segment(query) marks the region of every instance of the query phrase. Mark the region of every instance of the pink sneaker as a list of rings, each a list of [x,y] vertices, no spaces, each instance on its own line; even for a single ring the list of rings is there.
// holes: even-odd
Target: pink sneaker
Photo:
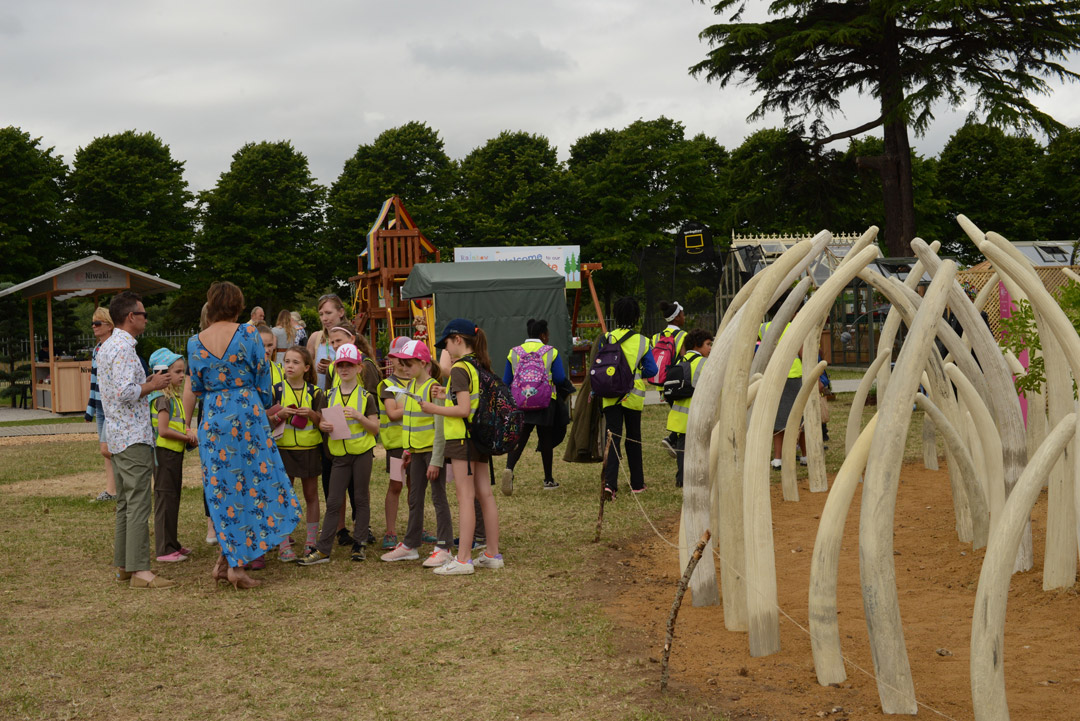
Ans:
[[[454,559],[453,555],[443,548],[436,548],[422,564],[424,567],[433,568],[438,568],[448,563]]]
[[[170,563],[175,562],[179,562],[188,560],[187,556],[184,555],[178,551],[167,555],[159,556],[155,559],[159,562]]]
[[[182,555],[186,557],[190,555],[192,553],[192,549],[186,548],[187,547],[182,547],[178,552]]]
[[[394,549],[380,556],[381,560],[387,562],[392,562],[418,559],[419,555],[417,549],[407,547],[402,543],[398,543]]]

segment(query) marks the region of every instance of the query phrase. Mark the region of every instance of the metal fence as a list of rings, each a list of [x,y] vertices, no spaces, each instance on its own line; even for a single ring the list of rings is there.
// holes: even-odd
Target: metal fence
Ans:
[[[153,339],[155,347],[166,347],[178,353],[185,354],[188,339],[197,331],[191,330],[149,334],[144,338]],[[9,338],[0,339],[0,354],[6,355],[11,352],[17,360],[28,360],[30,356],[30,340],[27,336],[13,339]],[[92,335],[83,335],[75,338],[68,350],[75,352],[85,351],[90,353],[96,345],[96,338]],[[47,337],[35,334],[35,348],[40,350],[43,343],[47,342]]]

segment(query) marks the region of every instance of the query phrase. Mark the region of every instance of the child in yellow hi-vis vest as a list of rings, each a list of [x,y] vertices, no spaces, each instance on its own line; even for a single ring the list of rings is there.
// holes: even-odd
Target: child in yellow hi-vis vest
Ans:
[[[683,488],[683,477],[686,431],[693,390],[697,383],[705,360],[711,352],[713,341],[713,335],[703,329],[695,329],[686,334],[685,345],[686,351],[677,361],[675,365],[683,365],[686,371],[682,383],[690,385],[686,392],[673,400],[667,419],[666,428],[675,442],[674,447],[677,462],[676,487]]]
[[[443,459],[433,457],[436,434],[437,417],[422,410],[422,402],[431,400],[434,388],[439,387],[440,368],[432,359],[427,345],[422,341],[410,340],[392,354],[399,362],[399,372],[407,381],[402,428],[403,461],[409,469],[408,522],[403,542],[381,557],[384,562],[415,560],[419,558],[418,549],[423,540],[424,501],[429,484],[436,518],[436,534],[435,548],[422,565],[431,568],[439,568],[452,560],[453,530],[451,512],[446,493],[446,475]]]
[[[317,387],[313,361],[306,347],[296,345],[285,351],[282,365],[285,379],[272,387],[274,402],[282,408],[272,422],[284,425],[277,445],[286,472],[291,479],[300,478],[305,502],[306,530],[305,555],[314,550],[319,528],[320,508],[318,481],[322,469],[323,437],[318,425],[321,421],[320,411],[325,407],[325,394]],[[286,562],[298,560],[294,552],[279,552],[279,560]]]
[[[298,562],[304,566],[329,562],[347,486],[353,487],[356,512],[353,535],[352,560],[359,562],[366,559],[365,548],[370,517],[369,483],[372,469],[373,451],[379,430],[379,418],[376,401],[358,381],[358,366],[362,362],[355,344],[344,344],[337,350],[334,365],[341,384],[329,391],[326,408],[343,407],[351,436],[342,440],[328,438],[327,445],[333,461],[322,529],[314,550]],[[328,434],[334,426],[324,418],[319,427]]]
[[[196,431],[188,427],[188,419],[185,414],[182,396],[185,378],[185,362],[182,357],[166,348],[160,348],[151,355],[150,362],[152,371],[165,374],[170,384],[150,403],[156,429],[154,487],[154,517],[156,556],[159,562],[177,562],[186,560],[191,551],[179,544],[177,527],[182,483],[184,453],[188,445],[197,443]]]

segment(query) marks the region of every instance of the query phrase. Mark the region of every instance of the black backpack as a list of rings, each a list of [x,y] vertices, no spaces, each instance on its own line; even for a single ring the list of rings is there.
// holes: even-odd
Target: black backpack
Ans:
[[[462,359],[471,364],[478,376],[479,399],[471,421],[466,419],[467,434],[472,443],[481,454],[491,456],[504,455],[516,447],[520,440],[524,422],[523,413],[518,407],[509,388],[497,377],[482,367],[471,357]]]
[[[667,373],[662,392],[664,400],[670,403],[675,401],[692,397],[694,390],[691,362],[700,355],[695,353],[691,358],[687,353],[674,365],[670,367]]]
[[[630,367],[622,348],[622,343],[634,333],[629,332],[619,341],[615,341],[611,333],[605,335],[589,371],[592,394],[606,398],[619,398],[630,392],[634,386],[634,372]]]

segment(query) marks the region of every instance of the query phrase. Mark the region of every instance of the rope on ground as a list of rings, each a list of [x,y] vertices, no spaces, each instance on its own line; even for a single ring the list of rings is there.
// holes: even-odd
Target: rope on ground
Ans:
[[[772,606],[784,617],[807,636],[813,640],[820,640],[807,628],[796,620],[781,607],[770,599],[758,588],[747,583],[747,587]],[[843,661],[862,674],[893,691],[902,695],[903,691],[879,680],[873,672],[867,670],[845,655],[841,653]],[[631,492],[639,509],[651,528],[660,540],[675,549],[679,549],[678,544],[672,542],[661,533],[648,514],[635,493]],[[622,478],[624,474],[623,459],[619,451],[619,443],[610,442],[610,450],[614,453],[618,463],[618,478]],[[949,721],[959,721],[947,714],[917,699],[913,699],[917,705]],[[714,547],[712,551],[715,557],[721,562],[722,572],[733,572],[733,565]],[[631,442],[635,441],[612,434],[609,430],[609,438],[618,438]]]

